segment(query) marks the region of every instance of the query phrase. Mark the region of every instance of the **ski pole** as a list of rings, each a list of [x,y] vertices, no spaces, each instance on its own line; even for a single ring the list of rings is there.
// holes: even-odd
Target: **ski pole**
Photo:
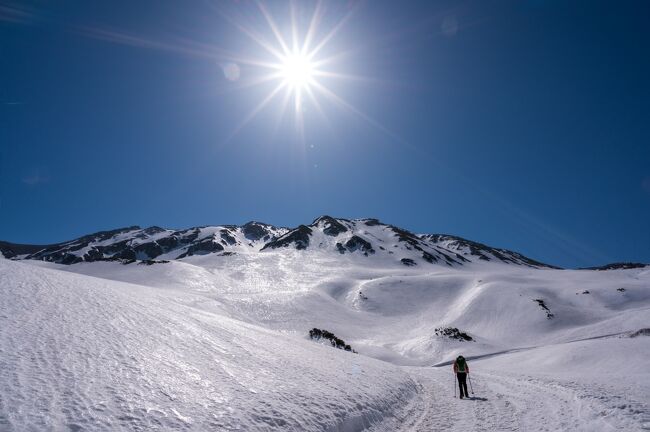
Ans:
[[[453,380],[454,396],[455,399],[456,397],[456,378],[455,374],[452,376]]]
[[[471,378],[471,375],[468,374],[469,381],[470,385],[471,393],[474,394]]]

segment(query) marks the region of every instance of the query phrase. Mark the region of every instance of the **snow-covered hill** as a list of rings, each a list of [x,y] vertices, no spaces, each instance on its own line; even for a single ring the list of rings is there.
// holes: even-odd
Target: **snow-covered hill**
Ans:
[[[155,289],[0,260],[0,431],[161,430],[267,430],[276,429],[313,431],[352,428],[378,420],[394,411],[393,407],[408,403],[416,389],[408,374],[389,364],[262,328],[229,318],[217,302],[211,302],[194,294]]]
[[[349,220],[320,217],[310,225],[290,230],[252,222],[242,227],[214,227],[177,231],[128,228],[37,250],[2,244],[3,253],[16,259],[0,259],[0,430],[339,430],[343,431],[452,430],[650,430],[650,369],[650,267],[602,271],[553,269],[517,254],[450,236],[416,235],[373,219]],[[476,399],[462,402],[454,398],[449,362],[461,353],[469,359]],[[360,354],[338,350],[308,337],[311,328],[328,329]],[[114,256],[127,249],[137,254],[129,257]]]

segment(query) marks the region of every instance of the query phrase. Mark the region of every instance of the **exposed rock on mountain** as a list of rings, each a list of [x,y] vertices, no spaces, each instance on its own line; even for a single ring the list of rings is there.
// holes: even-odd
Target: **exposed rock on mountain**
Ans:
[[[461,341],[473,341],[473,338],[471,336],[455,327],[440,327],[435,329],[435,335]]]
[[[545,312],[547,317],[547,319],[551,319],[555,316],[554,315],[548,307],[543,299],[533,299],[533,301],[537,303]]]
[[[6,258],[13,258],[19,256],[24,256],[33,254],[50,246],[44,245],[35,245],[17,244],[0,241],[0,251],[4,256]]]
[[[254,241],[260,241],[258,240],[268,241],[272,238],[274,234],[274,230],[272,226],[259,222],[251,221],[242,226],[242,231],[246,239]]]
[[[480,243],[449,235],[435,234],[425,234],[420,237],[424,240],[436,244],[448,250],[456,253],[456,257],[476,257],[480,260],[487,261],[497,261],[533,267],[559,268],[554,266],[546,264],[533,260],[518,253],[504,249],[494,248]]]
[[[333,236],[337,236],[342,233],[349,231],[344,225],[335,219],[329,216],[323,216],[316,219],[312,224],[312,226],[321,227],[323,231],[326,235]]]
[[[312,229],[304,225],[300,225],[299,227],[268,243],[262,248],[262,250],[270,248],[273,249],[295,245],[295,248],[299,250],[304,250],[310,245],[310,237],[312,233]]]
[[[366,255],[375,253],[375,251],[372,247],[371,243],[360,237],[356,235],[354,235],[345,243],[345,247],[348,251],[353,252],[359,250]]]
[[[369,219],[363,219],[361,220],[365,225],[370,226],[376,226],[381,224],[379,220],[377,219],[371,218],[367,218]]]
[[[358,353],[350,347],[351,346],[341,339],[329,331],[316,328],[309,331],[309,335],[312,340],[318,340],[325,339],[330,341],[331,346],[336,348],[341,349],[355,353]]]
[[[179,259],[189,256],[196,255],[204,255],[210,253],[222,251],[224,250],[224,247],[213,239],[206,239],[194,244],[189,247],[186,252],[178,256],[178,260]]]
[[[601,266],[593,267],[588,267],[580,269],[582,270],[595,270],[599,271],[608,270],[633,269],[638,268],[643,268],[650,265],[650,264],[639,263],[629,262],[625,262],[623,263],[612,263]]]

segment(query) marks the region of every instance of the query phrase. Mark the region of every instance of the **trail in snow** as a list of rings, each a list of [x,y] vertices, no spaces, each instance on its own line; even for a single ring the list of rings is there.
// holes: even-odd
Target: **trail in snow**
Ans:
[[[608,408],[598,399],[590,396],[588,391],[534,378],[514,374],[480,373],[471,375],[474,393],[468,400],[454,397],[455,380],[451,371],[447,368],[406,368],[418,384],[418,392],[411,404],[403,408],[398,415],[370,428],[370,432],[391,431],[401,432],[460,431],[590,431],[640,431],[650,429],[650,421],[647,408],[639,405],[628,410],[639,415],[625,417],[608,415]],[[604,393],[602,399],[609,399]]]
[[[410,412],[405,421],[398,425],[397,431],[430,431],[434,430],[457,431],[506,431],[533,430],[525,425],[535,424],[536,419],[555,419],[551,422],[547,421],[548,429],[533,428],[537,430],[569,430],[569,418],[579,427],[579,421],[574,412],[566,410],[558,417],[555,412],[557,407],[557,402],[550,403],[548,399],[540,402],[540,395],[522,391],[519,387],[511,384],[498,386],[495,392],[495,382],[485,376],[477,376],[473,378],[474,394],[473,399],[461,399],[453,397],[456,384],[452,372],[428,368],[413,368],[410,373],[421,385],[420,406]],[[376,430],[390,430],[383,425]]]

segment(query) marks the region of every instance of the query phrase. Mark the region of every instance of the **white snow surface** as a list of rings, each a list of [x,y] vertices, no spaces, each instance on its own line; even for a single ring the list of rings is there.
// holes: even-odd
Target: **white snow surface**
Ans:
[[[190,292],[163,291],[142,286],[89,277],[2,260],[0,264],[0,317],[3,331],[0,335],[0,431],[47,430],[343,430],[358,429],[380,420],[412,397],[416,387],[407,373],[390,364],[317,344],[298,337],[271,331],[225,317],[220,311],[220,306]]]
[[[462,267],[436,265],[405,267],[386,254],[369,259],[359,254],[335,254],[319,249],[298,251],[290,247],[261,252],[241,249],[234,255],[202,255],[162,264],[147,265],[94,262],[67,266],[37,261],[0,261],[0,430],[157,430],[326,431],[539,430],[630,431],[650,429],[650,336],[630,334],[650,326],[650,269],[602,271],[552,270],[478,261]],[[474,398],[456,400],[450,361],[461,353],[470,361]],[[360,353],[352,354],[307,339],[312,327],[330,330]],[[435,335],[439,327],[454,327],[473,336],[473,343]],[[314,236],[312,243],[332,241]]]

